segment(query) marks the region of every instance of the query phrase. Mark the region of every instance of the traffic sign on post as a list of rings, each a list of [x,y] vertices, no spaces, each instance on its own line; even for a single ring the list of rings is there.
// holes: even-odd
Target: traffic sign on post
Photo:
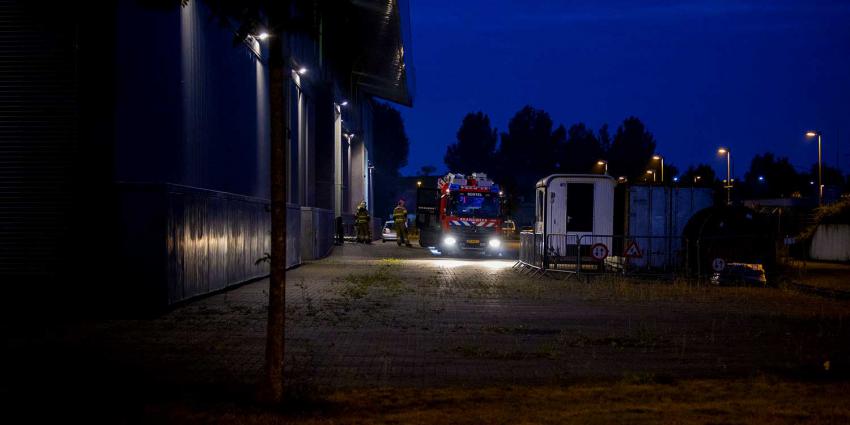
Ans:
[[[721,272],[725,269],[726,265],[726,261],[722,258],[717,257],[719,258],[715,258],[712,262],[712,269],[716,272]]]
[[[628,258],[642,258],[642,253],[636,241],[630,241],[626,248],[624,252],[624,256]]]
[[[600,261],[604,260],[609,255],[609,251],[606,245],[602,243],[595,243],[591,248],[591,255],[595,260]]]

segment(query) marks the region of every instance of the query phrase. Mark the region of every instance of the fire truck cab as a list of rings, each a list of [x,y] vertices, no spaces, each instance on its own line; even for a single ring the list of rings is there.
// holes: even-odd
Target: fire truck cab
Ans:
[[[485,254],[500,255],[502,251],[502,193],[499,187],[483,173],[474,173],[468,176],[462,174],[450,173],[438,180],[437,192],[430,189],[422,189],[418,198],[431,197],[431,202],[424,202],[422,211],[417,208],[417,226],[420,232],[420,245],[434,248],[441,253],[455,254],[467,251],[475,251]]]

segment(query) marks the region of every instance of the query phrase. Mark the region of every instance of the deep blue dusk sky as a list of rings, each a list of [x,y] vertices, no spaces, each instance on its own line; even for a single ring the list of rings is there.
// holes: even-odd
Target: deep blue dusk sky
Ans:
[[[410,0],[416,87],[414,108],[402,110],[411,144],[409,163],[402,173],[414,174],[421,165],[432,164],[444,171],[443,156],[466,112],[482,110],[501,133],[514,113],[527,104],[548,111],[556,125],[583,122],[596,129],[607,121],[612,132],[630,114],[642,119],[658,141],[658,151],[682,170],[693,163],[706,162],[725,174],[725,162],[714,153],[719,144],[732,148],[736,174],[743,175],[753,155],[769,150],[789,158],[801,169],[808,169],[817,157],[816,145],[806,141],[803,132],[811,127],[824,131],[824,162],[834,166],[840,134],[840,165],[845,173],[850,172],[850,59],[850,1],[631,1],[597,2],[526,0]]]

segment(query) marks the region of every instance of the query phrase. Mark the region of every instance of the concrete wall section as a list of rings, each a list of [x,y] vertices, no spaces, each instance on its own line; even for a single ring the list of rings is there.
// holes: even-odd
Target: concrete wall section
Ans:
[[[850,261],[850,225],[844,224],[820,224],[813,237],[811,245],[810,254],[813,259],[828,261]]]

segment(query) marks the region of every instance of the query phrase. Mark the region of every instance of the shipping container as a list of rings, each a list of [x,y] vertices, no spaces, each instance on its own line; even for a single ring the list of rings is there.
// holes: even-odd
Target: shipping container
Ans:
[[[713,195],[711,188],[655,186],[650,185],[637,185],[628,187],[626,194],[625,226],[627,239],[634,241],[641,254],[630,259],[635,267],[664,269],[684,260],[685,249],[683,234],[684,228],[696,213],[713,205]]]

